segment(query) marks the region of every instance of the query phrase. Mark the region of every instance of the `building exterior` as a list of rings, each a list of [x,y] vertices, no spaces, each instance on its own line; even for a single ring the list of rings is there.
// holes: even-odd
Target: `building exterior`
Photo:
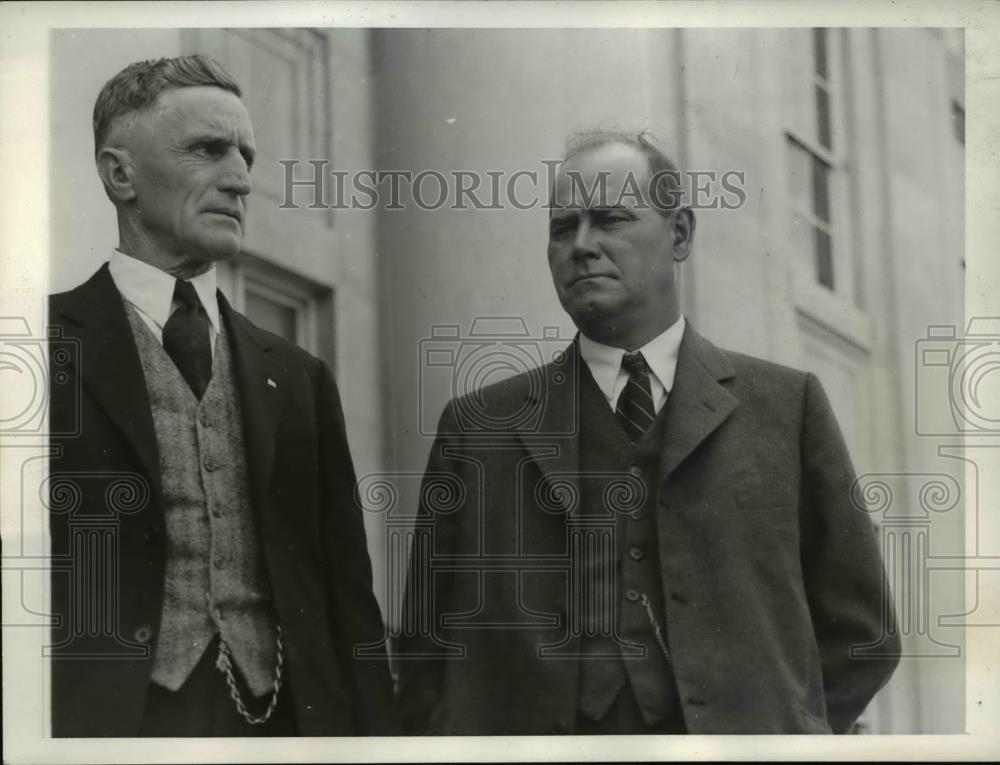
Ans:
[[[963,462],[939,453],[955,423],[921,429],[919,422],[948,412],[948,388],[918,354],[928,341],[948,346],[947,335],[928,338],[928,325],[961,326],[963,319],[964,49],[961,29],[492,30],[301,29],[59,30],[51,37],[51,281],[53,292],[73,287],[101,264],[117,242],[114,214],[93,168],[92,105],[103,82],[131,61],[198,51],[214,56],[235,74],[254,122],[258,148],[245,258],[222,269],[221,285],[239,310],[332,363],[341,388],[354,458],[370,510],[367,520],[378,594],[391,623],[398,617],[397,574],[386,552],[387,513],[412,513],[438,414],[455,390],[489,380],[490,368],[468,376],[427,362],[428,340],[476,348],[475,319],[521,319],[528,335],[511,340],[530,357],[572,337],[574,327],[559,307],[546,265],[547,214],[538,203],[522,210],[509,203],[512,189],[539,203],[547,194],[545,160],[558,160],[568,133],[593,126],[649,129],[685,171],[740,172],[746,201],[736,209],[698,209],[694,256],[683,266],[684,312],[699,331],[722,346],[816,372],[833,402],[859,473],[867,475],[882,532],[907,658],[863,719],[867,732],[958,733],[964,727],[963,594],[960,571],[934,570],[933,557],[960,556],[965,532],[961,506],[945,498],[927,511],[926,475],[960,492]],[[502,178],[501,204],[482,187],[486,210],[445,204],[422,210],[404,193],[401,205],[344,206],[304,181],[333,169],[348,174],[390,170]],[[395,493],[394,505],[378,492],[384,481]],[[432,178],[422,198],[439,197]],[[880,505],[877,487],[893,492]]]

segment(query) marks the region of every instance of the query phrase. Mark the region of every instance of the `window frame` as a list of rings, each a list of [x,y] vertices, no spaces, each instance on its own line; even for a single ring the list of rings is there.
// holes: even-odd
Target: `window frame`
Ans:
[[[869,348],[872,328],[860,293],[861,264],[852,235],[853,216],[849,196],[851,179],[848,86],[847,33],[842,28],[823,28],[826,34],[827,75],[824,79],[815,71],[815,28],[789,30],[795,56],[809,60],[809,68],[788,74],[797,98],[787,102],[789,110],[784,121],[782,156],[787,213],[784,217],[788,243],[797,242],[795,217],[809,224],[810,248],[808,255],[794,250],[791,259],[796,309],[835,330],[863,348]],[[802,151],[827,167],[827,194],[830,221],[822,221],[814,212],[811,175],[807,197],[797,199],[793,185],[793,151]],[[826,232],[830,239],[833,282],[833,290],[819,280],[818,255],[813,226]],[[818,86],[824,87],[828,93],[831,145],[828,149],[820,141],[816,92]]]

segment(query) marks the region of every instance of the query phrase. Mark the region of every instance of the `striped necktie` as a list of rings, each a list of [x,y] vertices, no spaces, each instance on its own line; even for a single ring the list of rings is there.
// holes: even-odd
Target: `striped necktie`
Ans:
[[[652,397],[649,376],[650,370],[640,351],[633,351],[625,354],[622,360],[622,368],[628,372],[629,378],[617,402],[616,414],[630,440],[637,443],[655,419],[655,409]]]

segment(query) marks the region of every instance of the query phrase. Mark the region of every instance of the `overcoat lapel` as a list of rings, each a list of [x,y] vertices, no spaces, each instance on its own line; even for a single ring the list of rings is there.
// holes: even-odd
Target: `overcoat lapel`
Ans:
[[[124,302],[113,281],[106,263],[87,282],[59,299],[58,304],[51,307],[58,321],[67,321],[77,326],[69,332],[79,340],[78,373],[83,385],[101,408],[119,429],[133,449],[152,488],[154,497],[159,498],[161,490],[158,449],[145,379],[133,334],[126,315]],[[82,423],[85,438],[87,424]]]
[[[272,345],[267,336],[244,317],[234,311],[224,296],[219,292],[220,314],[227,330],[232,351],[236,382],[240,396],[249,482],[253,506],[261,509],[261,514],[266,517],[267,497],[274,460],[278,428],[288,387],[284,368],[271,355]]]
[[[738,400],[719,382],[734,376],[732,365],[716,347],[696,333],[688,323],[681,342],[673,387],[666,403],[664,447],[661,454],[660,473],[661,480],[665,479],[715,430],[726,420],[738,404]]]
[[[579,428],[580,420],[579,401],[582,371],[578,344],[575,340],[564,352],[564,360],[561,364],[549,363],[539,370],[541,385],[530,385],[526,395],[528,406],[536,408],[536,416],[524,418],[525,425],[517,431],[529,455],[534,459],[545,479],[554,488],[563,486],[564,491],[556,491],[552,496],[567,498],[579,496]]]

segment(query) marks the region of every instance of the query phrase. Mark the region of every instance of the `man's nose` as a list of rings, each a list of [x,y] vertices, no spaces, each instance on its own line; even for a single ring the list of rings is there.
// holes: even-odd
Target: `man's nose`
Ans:
[[[582,220],[577,229],[573,240],[571,256],[575,259],[583,259],[597,257],[597,252],[593,234],[593,229],[589,221]]]
[[[221,190],[243,196],[249,195],[252,190],[252,183],[249,169],[245,160],[238,152],[228,160],[220,185]]]

